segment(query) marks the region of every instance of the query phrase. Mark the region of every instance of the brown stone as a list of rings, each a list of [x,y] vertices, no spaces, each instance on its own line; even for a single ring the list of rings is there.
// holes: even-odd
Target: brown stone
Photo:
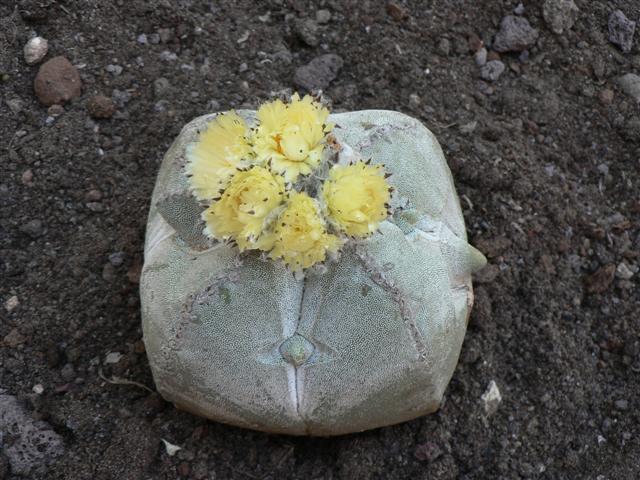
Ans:
[[[610,286],[614,279],[616,267],[614,264],[609,264],[602,267],[590,276],[586,277],[585,282],[586,289],[588,293],[604,293]]]
[[[396,21],[401,21],[408,17],[407,11],[402,7],[396,3],[390,1],[386,6],[386,10],[389,15]]]
[[[603,89],[599,94],[599,98],[601,102],[605,105],[610,105],[613,101],[614,97],[614,93],[613,90],[609,89]]]
[[[47,111],[48,115],[53,117],[57,117],[65,113],[64,107],[58,104],[54,104],[49,107]]]
[[[51,59],[46,62],[40,67],[35,79],[34,84],[35,93],[42,104],[49,106],[56,104],[62,104],[81,95],[81,80],[77,70],[64,56],[59,56]]]
[[[494,51],[489,51],[487,55],[487,61],[501,60],[500,54]]]
[[[103,95],[95,95],[88,101],[87,105],[87,109],[91,117],[98,119],[104,119],[109,118],[115,113],[116,109],[114,102],[110,98]]]
[[[469,34],[468,39],[469,50],[473,53],[477,52],[479,50],[484,47],[484,43],[480,37],[476,34],[473,33]]]
[[[22,335],[19,332],[15,327],[4,337],[3,341],[4,345],[9,346],[7,347],[13,348],[21,344],[26,342],[27,338]]]
[[[142,269],[142,264],[138,261],[137,261],[132,264],[127,273],[127,277],[130,283],[134,284],[138,284],[140,280],[140,277]]]

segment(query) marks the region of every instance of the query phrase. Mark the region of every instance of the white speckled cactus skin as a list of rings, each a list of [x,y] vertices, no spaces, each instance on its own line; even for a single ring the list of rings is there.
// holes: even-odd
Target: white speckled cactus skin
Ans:
[[[224,244],[211,244],[201,235],[200,208],[190,195],[183,171],[185,147],[214,115],[197,118],[188,124],[165,156],[153,195],[148,224],[141,287],[144,340],[158,392],[182,409],[222,422],[264,431],[300,435],[337,435],[399,423],[437,410],[457,362],[473,300],[470,274],[484,264],[484,257],[467,243],[463,218],[450,173],[437,140],[420,122],[398,112],[372,110],[332,115],[337,139],[377,163],[384,163],[392,174],[389,180],[397,192],[395,216],[382,224],[380,233],[344,251],[338,263],[328,263],[327,273],[310,272],[300,281],[278,263],[261,261],[254,253],[239,258],[236,250]],[[254,112],[240,111],[247,120],[253,117]]]

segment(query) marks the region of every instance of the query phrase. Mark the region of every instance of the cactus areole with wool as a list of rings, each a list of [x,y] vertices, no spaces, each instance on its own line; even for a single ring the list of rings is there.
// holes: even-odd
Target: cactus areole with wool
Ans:
[[[265,103],[256,111],[233,111],[199,117],[186,125],[165,156],[156,182],[148,221],[141,289],[144,339],[158,392],[181,409],[218,421],[252,429],[296,435],[339,435],[402,422],[437,410],[457,362],[473,300],[471,273],[484,265],[484,256],[468,244],[461,209],[441,148],[432,134],[419,121],[397,112],[377,110],[332,114],[318,99],[295,95]]]

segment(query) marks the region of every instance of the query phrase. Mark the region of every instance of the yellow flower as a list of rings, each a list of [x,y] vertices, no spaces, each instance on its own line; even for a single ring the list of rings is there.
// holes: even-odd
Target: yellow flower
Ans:
[[[316,102],[308,95],[301,99],[297,93],[292,96],[290,103],[286,104],[279,99],[262,105],[257,112],[257,117],[259,124],[255,132],[254,141],[257,160],[263,163],[269,162],[273,171],[283,174],[287,182],[293,182],[301,175],[309,175],[319,164],[323,153],[325,136],[332,129],[332,125],[326,124],[329,113],[328,109]]]
[[[376,231],[380,222],[388,216],[388,205],[391,190],[385,178],[384,170],[382,165],[369,165],[364,162],[360,161],[347,166],[337,165],[331,168],[328,179],[324,182],[322,194],[331,221],[342,231],[348,235],[356,237],[364,237]]]
[[[267,168],[255,166],[248,170],[236,172],[229,182],[220,199],[211,205],[203,214],[206,225],[205,233],[219,240],[233,239],[237,241],[240,251],[250,248],[255,248],[259,237],[268,223],[270,215],[285,200],[285,191],[284,180],[281,176],[272,174]]]
[[[209,200],[219,197],[219,193],[226,185],[230,177],[236,172],[237,168],[248,165],[247,161],[252,155],[252,150],[248,140],[250,132],[248,127],[242,118],[235,112],[230,112],[216,117],[200,135],[198,141],[187,148],[187,162],[186,172],[190,177],[191,186],[195,196],[200,200]]]
[[[273,231],[262,248],[266,250],[272,248],[269,256],[273,259],[282,259],[291,270],[298,271],[312,266],[317,263],[325,260],[328,253],[336,253],[342,244],[341,240],[336,236],[327,232],[316,201],[304,193],[293,191],[290,194],[288,204],[278,217]]]

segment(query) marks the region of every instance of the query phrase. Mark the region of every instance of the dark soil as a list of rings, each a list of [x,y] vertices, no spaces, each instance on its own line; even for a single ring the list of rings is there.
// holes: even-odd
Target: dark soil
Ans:
[[[581,11],[573,30],[555,36],[542,18],[542,1],[524,1],[525,15],[541,36],[527,59],[515,53],[500,55],[507,69],[493,85],[483,82],[469,47],[483,37],[488,44],[503,19],[519,2],[460,0],[406,1],[387,9],[385,1],[286,1],[2,0],[0,10],[0,301],[17,296],[20,304],[10,313],[0,305],[0,392],[18,396],[34,418],[43,419],[65,439],[66,452],[42,479],[451,479],[637,479],[640,475],[640,273],[626,280],[613,273],[620,262],[637,269],[640,252],[640,116],[637,102],[617,87],[616,77],[640,69],[638,39],[629,55],[607,41],[608,14],[619,7],[631,20],[640,20],[640,4],[635,0],[601,1],[575,0]],[[107,383],[103,378],[123,378],[154,387],[141,339],[138,280],[149,199],[161,157],[184,123],[210,110],[253,107],[279,90],[292,88],[295,69],[324,53],[340,54],[345,64],[326,91],[336,111],[378,108],[400,110],[421,119],[440,139],[455,177],[472,242],[489,255],[490,265],[476,280],[477,301],[458,366],[439,413],[394,427],[332,439],[272,436],[213,423],[179,411],[140,387]],[[32,91],[38,67],[25,64],[21,49],[33,30],[50,41],[48,58],[62,54],[80,69],[84,93],[51,119]],[[96,93],[113,98],[118,110],[110,119],[91,120],[86,106]],[[486,417],[480,396],[494,379],[504,397],[495,415]],[[317,8],[329,9],[332,19],[314,34],[295,28],[298,19],[315,18]],[[161,438],[183,447],[174,457],[167,456]],[[5,102],[16,97],[24,102],[14,113]],[[110,351],[124,355],[117,363],[104,364]],[[31,390],[38,383],[45,389],[39,396]],[[0,454],[0,478],[7,464]],[[153,86],[161,76],[169,83]],[[136,40],[144,32],[147,45]]]

